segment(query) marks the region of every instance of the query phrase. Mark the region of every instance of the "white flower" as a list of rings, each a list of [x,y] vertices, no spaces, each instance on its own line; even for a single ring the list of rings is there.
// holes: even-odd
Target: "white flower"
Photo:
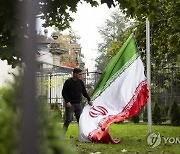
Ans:
[[[96,153],[92,152],[89,154],[101,154],[101,152],[94,152]]]
[[[128,152],[126,151],[128,150],[124,149],[120,151],[123,153]]]

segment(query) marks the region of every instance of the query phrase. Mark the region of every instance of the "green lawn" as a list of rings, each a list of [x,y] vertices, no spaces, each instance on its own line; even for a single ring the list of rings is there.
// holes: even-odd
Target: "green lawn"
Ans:
[[[66,134],[66,136],[72,145],[77,149],[78,153],[83,154],[87,154],[101,152],[101,154],[110,154],[129,153],[133,153],[158,154],[180,154],[180,143],[173,143],[176,137],[176,142],[180,140],[180,127],[166,126],[154,126],[153,124],[152,131],[155,133],[159,132],[161,135],[161,140],[162,140],[160,145],[154,148],[150,148],[150,147],[147,143],[148,129],[146,124],[120,123],[122,124],[112,124],[110,127],[110,132],[111,136],[115,138],[116,137],[120,138],[123,140],[118,144],[112,144],[90,143],[82,143],[78,141],[78,125],[74,123],[70,124],[69,128]],[[169,143],[169,139],[166,145],[163,137],[167,138],[171,138]]]

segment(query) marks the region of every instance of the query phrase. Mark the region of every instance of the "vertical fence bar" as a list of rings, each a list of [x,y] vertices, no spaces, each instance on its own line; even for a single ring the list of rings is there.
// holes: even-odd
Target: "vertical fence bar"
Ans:
[[[52,73],[50,73],[50,91],[49,95],[50,103],[50,110],[52,106],[52,88],[51,90],[52,86]]]
[[[170,114],[172,107],[174,99],[173,96],[174,88],[174,84],[173,77],[174,71],[173,73],[174,69],[172,65],[170,69],[171,70],[170,77],[171,85],[171,89],[170,96],[171,94],[170,99],[171,97],[170,104],[168,113],[168,117],[170,117]]]
[[[25,0],[18,3],[20,3],[18,15],[19,20],[20,18],[20,22],[21,26],[17,28],[20,33],[19,32],[19,37],[21,38],[19,46],[25,65],[24,70],[24,74],[22,84],[22,128],[21,126],[22,132],[22,153],[25,154],[38,154],[37,147],[37,105],[35,95],[36,97],[36,86],[35,82],[36,78],[35,79],[36,65],[35,60],[36,44],[35,17],[37,14],[37,2],[35,1],[29,0]]]

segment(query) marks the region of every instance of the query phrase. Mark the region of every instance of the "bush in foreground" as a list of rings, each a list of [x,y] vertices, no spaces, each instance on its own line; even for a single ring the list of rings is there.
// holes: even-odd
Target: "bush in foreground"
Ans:
[[[16,85],[11,85],[8,87],[0,88],[0,133],[1,131],[0,140],[0,154],[17,154],[21,153],[21,137],[20,139],[21,133],[21,117],[22,113],[21,109],[20,104],[17,100],[20,100],[20,94],[18,82],[16,82]],[[38,153],[43,154],[61,154],[59,153],[65,154],[70,153],[72,154],[77,152],[69,145],[69,144],[65,139],[65,135],[61,125],[60,120],[58,122],[57,118],[57,114],[59,114],[59,112],[52,112],[48,106],[46,100],[43,98],[39,98],[38,105],[38,126],[38,146],[37,144],[38,149]]]

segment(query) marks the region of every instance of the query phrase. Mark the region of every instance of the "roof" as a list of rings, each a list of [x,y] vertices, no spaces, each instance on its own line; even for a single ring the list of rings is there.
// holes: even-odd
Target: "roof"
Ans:
[[[37,35],[37,43],[44,44],[46,44],[55,43],[55,42],[52,38],[44,36],[45,35]]]

